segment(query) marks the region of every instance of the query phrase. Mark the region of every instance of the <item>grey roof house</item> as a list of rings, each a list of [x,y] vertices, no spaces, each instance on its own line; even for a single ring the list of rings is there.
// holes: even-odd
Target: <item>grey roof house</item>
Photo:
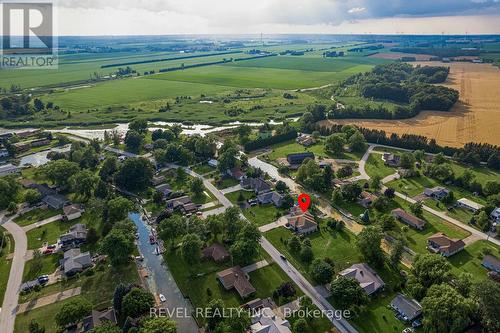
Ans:
[[[89,251],[81,253],[80,249],[76,248],[64,252],[64,257],[60,260],[61,267],[64,272],[65,276],[71,276],[77,273],[81,272],[85,269],[92,266],[92,260]]]
[[[500,273],[500,260],[494,256],[492,255],[485,255],[482,262],[482,265],[489,270],[498,273]]]
[[[283,197],[285,197],[277,192],[273,191],[269,192],[263,193],[257,196],[257,201],[258,199],[259,204],[263,205],[268,204],[273,204],[277,207],[279,207],[282,205]]]
[[[271,190],[271,186],[261,178],[242,178],[240,182],[241,187],[245,189],[251,189],[257,194],[268,192]]]
[[[385,286],[385,284],[375,271],[365,263],[358,263],[360,264],[355,264],[348,268],[340,272],[339,271],[339,275],[349,278],[353,278],[357,280],[364,291],[369,295],[374,293]]]
[[[59,237],[59,242],[63,248],[77,247],[84,243],[85,243],[87,235],[87,227],[83,224],[78,223],[72,226],[67,233],[63,234]]]
[[[407,297],[402,294],[398,293],[398,295],[391,301],[390,305],[392,309],[396,311],[400,318],[405,321],[412,321],[421,315],[422,309],[421,305],[415,300]]]
[[[437,186],[433,188],[425,188],[423,193],[424,193],[425,196],[430,197],[435,199],[440,200],[450,193],[450,191],[443,187]]]
[[[42,202],[46,204],[48,206],[53,209],[60,209],[68,203],[69,203],[69,200],[64,196],[60,194],[49,194],[42,198]]]

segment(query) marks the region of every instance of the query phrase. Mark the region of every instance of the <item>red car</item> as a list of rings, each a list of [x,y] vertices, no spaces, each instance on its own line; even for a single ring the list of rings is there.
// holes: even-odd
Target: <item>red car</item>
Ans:
[[[41,253],[46,254],[50,254],[54,253],[54,249],[47,248]]]

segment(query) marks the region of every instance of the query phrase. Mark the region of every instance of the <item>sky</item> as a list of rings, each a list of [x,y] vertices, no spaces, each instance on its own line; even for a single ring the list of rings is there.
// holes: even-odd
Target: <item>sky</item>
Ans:
[[[179,34],[265,34],[290,33],[355,34],[467,34],[500,34],[500,0],[56,0],[59,35],[156,35]]]

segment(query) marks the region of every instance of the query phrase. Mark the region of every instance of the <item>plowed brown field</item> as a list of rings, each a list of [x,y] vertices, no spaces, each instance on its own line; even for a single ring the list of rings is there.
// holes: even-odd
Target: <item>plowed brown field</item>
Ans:
[[[448,80],[444,85],[460,91],[460,101],[448,112],[424,111],[414,118],[402,120],[328,120],[323,122],[346,124],[355,124],[363,127],[383,130],[387,132],[400,134],[409,133],[423,135],[429,138],[435,138],[439,144],[458,147],[468,142],[482,142],[500,145],[500,68],[487,64],[458,63],[445,64],[451,68]],[[435,62],[420,62],[420,64],[436,65]]]

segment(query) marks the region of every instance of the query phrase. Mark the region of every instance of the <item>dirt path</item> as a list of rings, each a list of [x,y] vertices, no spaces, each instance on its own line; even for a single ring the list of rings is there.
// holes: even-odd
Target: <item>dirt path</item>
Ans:
[[[17,313],[21,313],[38,308],[44,306],[57,302],[79,295],[81,292],[81,287],[65,290],[61,292],[42,297],[29,302],[25,303],[19,305]]]

